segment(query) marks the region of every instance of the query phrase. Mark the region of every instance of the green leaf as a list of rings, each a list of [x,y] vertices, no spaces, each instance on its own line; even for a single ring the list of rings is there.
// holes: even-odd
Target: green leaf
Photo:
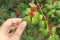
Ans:
[[[47,8],[42,8],[42,12],[44,13],[47,13]]]
[[[53,9],[54,8],[60,9],[60,1],[56,1],[53,5]]]
[[[60,10],[56,10],[56,16],[59,17],[60,17]]]
[[[27,36],[26,40],[35,40],[34,37],[28,36]]]
[[[52,28],[52,33],[55,34],[56,32],[56,26]]]
[[[59,40],[59,36],[57,35],[55,35],[55,40]]]
[[[32,20],[32,24],[35,25],[38,23],[38,19],[33,17]]]
[[[29,6],[31,7],[35,7],[37,6],[33,3],[29,3]]]
[[[17,17],[15,12],[12,12],[10,17],[12,18],[16,18]]]
[[[45,28],[45,21],[40,21],[39,25],[40,25],[41,28]]]
[[[59,40],[59,36],[55,34],[51,35],[50,36],[48,39],[49,40]]]
[[[51,15],[49,16],[54,17],[55,13],[54,14],[55,10],[53,9],[54,10],[50,10],[47,14],[47,16]]]
[[[40,16],[39,12],[34,12],[34,17],[32,17],[32,24],[35,25],[39,22],[39,16]]]
[[[17,9],[23,10],[29,7],[27,6],[29,5],[22,3],[19,4],[21,5],[17,5]]]
[[[60,20],[59,18],[57,22],[60,24]]]
[[[43,16],[41,14],[39,20],[41,21],[43,18]]]
[[[52,10],[52,5],[50,4],[45,4],[45,7],[50,10],[51,8]]]
[[[29,16],[26,16],[22,19],[25,21],[27,21],[27,24],[31,24],[31,20]]]
[[[8,19],[10,16],[6,13],[2,15],[3,20],[4,19]]]
[[[31,13],[31,9],[29,8],[25,8],[27,9],[22,12],[27,15],[29,14],[30,11]]]
[[[48,39],[46,40],[55,40],[54,36],[55,37],[54,35],[50,35]]]
[[[44,29],[46,30],[42,31],[42,35],[44,36],[48,36],[49,29]]]
[[[44,0],[38,0],[38,2],[42,2]]]
[[[45,2],[50,5],[51,4],[52,4],[51,0],[46,0]]]
[[[39,18],[40,14],[39,12],[34,12],[34,16],[35,18]]]

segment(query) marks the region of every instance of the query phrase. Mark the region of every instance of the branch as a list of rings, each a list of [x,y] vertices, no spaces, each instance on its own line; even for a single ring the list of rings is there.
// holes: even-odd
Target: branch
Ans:
[[[40,11],[44,18],[46,18],[42,11],[40,6],[38,5],[40,5],[37,0],[36,0],[37,6],[38,6]]]

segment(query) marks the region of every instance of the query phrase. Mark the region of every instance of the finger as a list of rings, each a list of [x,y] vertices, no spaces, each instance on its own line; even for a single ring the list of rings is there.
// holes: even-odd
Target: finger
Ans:
[[[19,39],[24,30],[26,26],[26,22],[22,22],[18,27],[15,32],[14,35],[10,36],[12,37],[10,38]]]
[[[13,18],[9,19],[2,24],[1,30],[2,30],[7,33],[8,32],[10,31],[10,27],[15,24],[20,23],[21,23],[22,19],[20,18]]]

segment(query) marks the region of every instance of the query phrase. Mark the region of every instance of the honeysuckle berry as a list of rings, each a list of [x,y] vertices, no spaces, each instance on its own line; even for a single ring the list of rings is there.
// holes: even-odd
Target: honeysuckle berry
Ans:
[[[48,33],[49,35],[53,33],[51,32],[50,30]]]
[[[52,29],[52,25],[50,23],[48,26],[51,31]]]
[[[32,36],[34,33],[35,32],[31,32],[30,35]]]
[[[46,21],[48,21],[48,18],[45,18]]]
[[[21,10],[16,10],[16,15],[19,15],[20,11]]]
[[[42,3],[40,3],[40,7],[44,7],[44,4]]]
[[[37,5],[36,7],[32,7],[31,10],[33,12],[37,11],[38,9]]]
[[[34,13],[32,12],[29,13],[30,18],[32,18],[34,15]]]
[[[53,3],[57,0],[52,0],[52,4],[55,4]]]

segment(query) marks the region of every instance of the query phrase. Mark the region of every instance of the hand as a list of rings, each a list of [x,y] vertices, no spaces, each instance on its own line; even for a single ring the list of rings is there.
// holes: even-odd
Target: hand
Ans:
[[[26,22],[24,20],[23,23],[21,18],[12,18],[10,19],[9,19],[3,23],[1,27],[0,28],[0,40],[20,40],[20,38],[26,26]],[[12,30],[13,30],[16,29],[16,31],[14,32],[8,33]]]

